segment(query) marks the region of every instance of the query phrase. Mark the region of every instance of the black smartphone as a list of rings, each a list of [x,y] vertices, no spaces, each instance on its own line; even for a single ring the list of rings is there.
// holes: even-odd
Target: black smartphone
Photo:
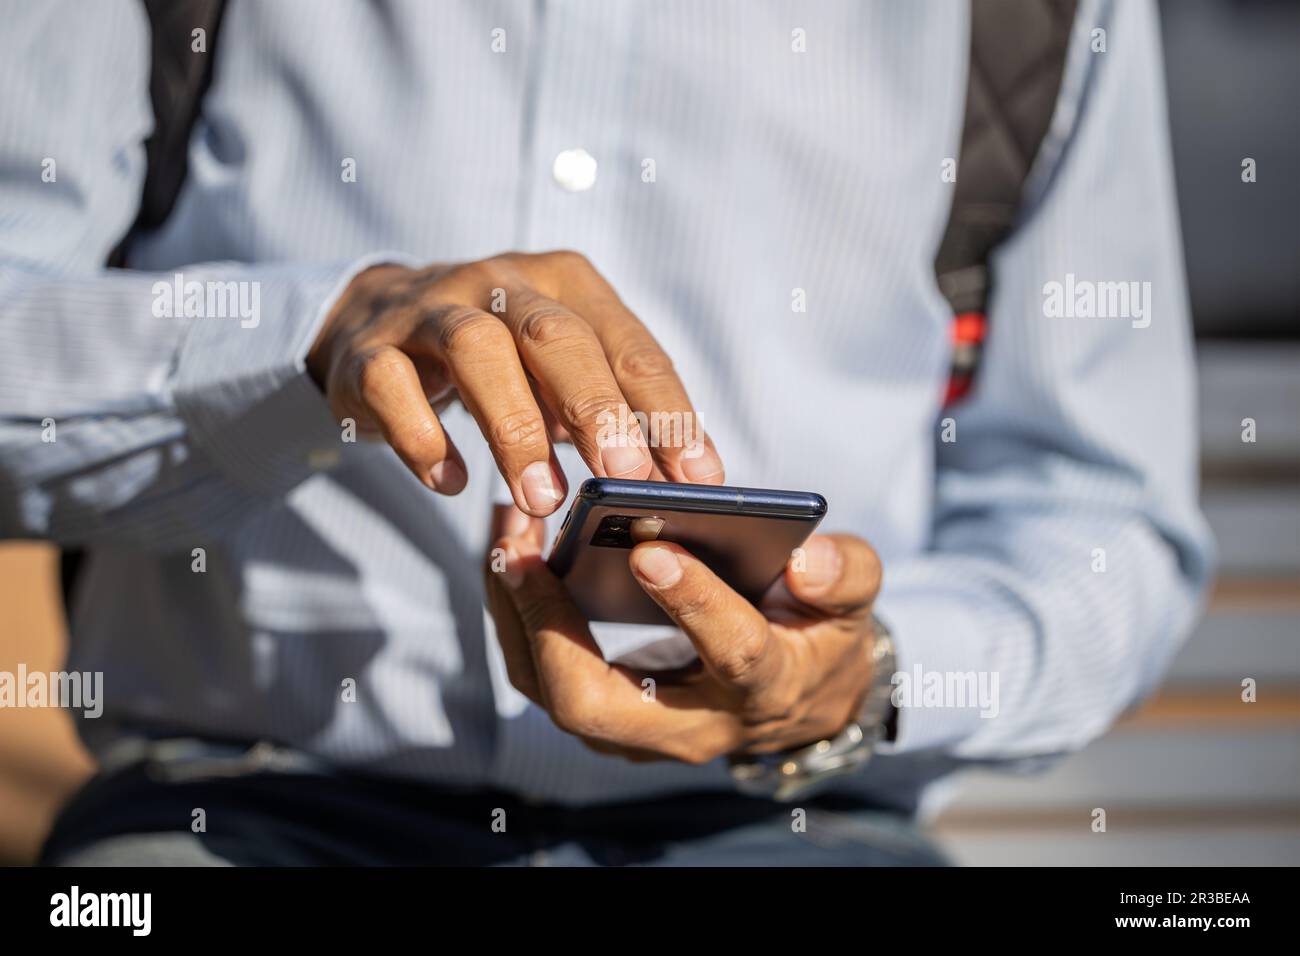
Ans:
[[[824,497],[814,493],[653,481],[592,478],[583,483],[564,521],[547,564],[564,582],[575,602],[590,620],[637,624],[671,624],[667,616],[637,583],[628,565],[628,551],[641,541],[664,540],[677,543],[702,561],[732,588],[755,605],[784,569],[793,551],[811,535],[828,510]]]

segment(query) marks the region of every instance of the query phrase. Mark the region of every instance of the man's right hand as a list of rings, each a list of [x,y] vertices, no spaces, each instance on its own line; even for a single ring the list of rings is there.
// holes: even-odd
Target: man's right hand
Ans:
[[[596,476],[722,483],[723,464],[706,435],[701,448],[649,447],[631,418],[629,442],[600,441],[610,422],[629,421],[628,410],[695,416],[688,397],[665,352],[585,258],[574,252],[535,254],[508,254],[476,262],[417,270],[395,265],[375,266],[356,276],[333,309],[308,356],[307,367],[338,419],[353,417],[361,433],[381,435],[423,484],[446,495],[460,492],[468,479],[463,459],[442,428],[434,409],[458,397],[476,420],[519,509],[538,518],[552,513],[568,493],[550,439],[565,433]]]

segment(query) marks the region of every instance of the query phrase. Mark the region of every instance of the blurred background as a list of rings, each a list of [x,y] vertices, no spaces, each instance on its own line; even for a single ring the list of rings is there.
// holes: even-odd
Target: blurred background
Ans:
[[[1162,8],[1175,163],[1198,348],[1204,508],[1219,542],[1221,566],[1206,618],[1183,649],[1160,692],[1093,746],[1043,774],[1023,777],[983,773],[966,774],[957,797],[936,819],[932,832],[957,862],[968,864],[1128,865],[1300,864],[1300,120],[1300,4],[1292,0],[1163,0]],[[32,861],[59,805],[94,769],[62,711],[0,709],[0,864]],[[39,544],[0,541],[0,671],[59,669],[66,641],[59,593],[57,551]],[[1241,182],[1244,158],[1257,161],[1257,182]],[[1257,702],[1242,703],[1242,680],[1256,680]],[[1241,441],[1243,418],[1257,422],[1257,442]],[[1093,808],[1106,810],[1106,833],[1092,832]]]

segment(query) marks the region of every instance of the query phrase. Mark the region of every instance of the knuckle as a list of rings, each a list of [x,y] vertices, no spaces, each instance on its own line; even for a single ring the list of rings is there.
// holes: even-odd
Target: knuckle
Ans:
[[[586,256],[576,250],[568,249],[561,249],[542,254],[549,265],[562,271],[573,272],[583,271],[594,272],[594,268]]]
[[[605,385],[587,385],[561,397],[559,411],[563,421],[580,429],[593,429],[607,420],[610,415],[617,416],[622,404],[621,397],[613,393]]]
[[[503,270],[504,261],[498,258],[486,260],[479,260],[455,266],[447,272],[446,278],[458,286],[477,289],[489,287],[497,283]]]
[[[735,682],[742,682],[754,674],[763,658],[765,644],[762,634],[744,634],[736,640],[729,643],[727,649],[716,656],[715,664],[726,679]]]
[[[381,349],[377,351],[359,355],[350,360],[359,392],[363,398],[372,398],[388,385],[399,368],[402,361],[400,354],[388,349]]]
[[[540,348],[551,347],[557,343],[572,339],[582,333],[578,321],[571,313],[557,305],[537,305],[528,309],[520,322],[519,335],[524,342]]]
[[[652,342],[638,342],[621,349],[615,353],[613,364],[614,371],[619,380],[659,380],[675,375],[672,361],[664,351]]]
[[[494,447],[506,453],[513,453],[533,450],[546,446],[546,426],[541,416],[530,410],[522,410],[505,414],[494,419],[489,426],[489,440]]]
[[[488,351],[505,347],[513,348],[508,331],[497,319],[473,309],[462,309],[447,313],[438,320],[437,327],[439,349],[448,356],[473,356]]]
[[[392,430],[390,444],[401,449],[411,457],[435,456],[442,448],[442,436],[440,427],[435,420],[413,417],[402,422]]]

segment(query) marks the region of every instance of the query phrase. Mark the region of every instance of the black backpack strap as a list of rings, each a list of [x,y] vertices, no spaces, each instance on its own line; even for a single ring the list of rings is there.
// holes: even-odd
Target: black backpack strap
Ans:
[[[1024,185],[1052,119],[1059,93],[1077,0],[971,0],[971,33],[968,87],[955,193],[949,220],[934,264],[939,288],[953,309],[953,363],[945,402],[960,400],[972,387],[987,329],[986,307],[990,292],[989,259],[994,248],[1008,236],[1017,221]]]
[[[199,112],[202,98],[211,81],[217,36],[226,0],[142,0],[151,28],[151,57],[150,92],[155,124],[146,146],[146,175],[136,220],[108,257],[108,267],[126,268],[129,243],[139,233],[158,228],[169,217],[187,173],[187,151],[191,133]],[[67,618],[71,621],[73,591],[82,570],[85,554],[82,549],[64,549],[60,555],[60,581]],[[206,53],[193,51],[195,29],[203,29]]]
[[[191,132],[199,114],[202,99],[211,81],[217,35],[226,4],[224,0],[142,0],[151,28],[151,60],[150,92],[155,122],[154,131],[146,142],[147,170],[137,217],[130,231],[110,254],[109,266],[125,267],[127,246],[136,234],[160,227],[171,212],[187,173],[187,153]],[[194,30],[204,30],[206,52],[194,52]]]

